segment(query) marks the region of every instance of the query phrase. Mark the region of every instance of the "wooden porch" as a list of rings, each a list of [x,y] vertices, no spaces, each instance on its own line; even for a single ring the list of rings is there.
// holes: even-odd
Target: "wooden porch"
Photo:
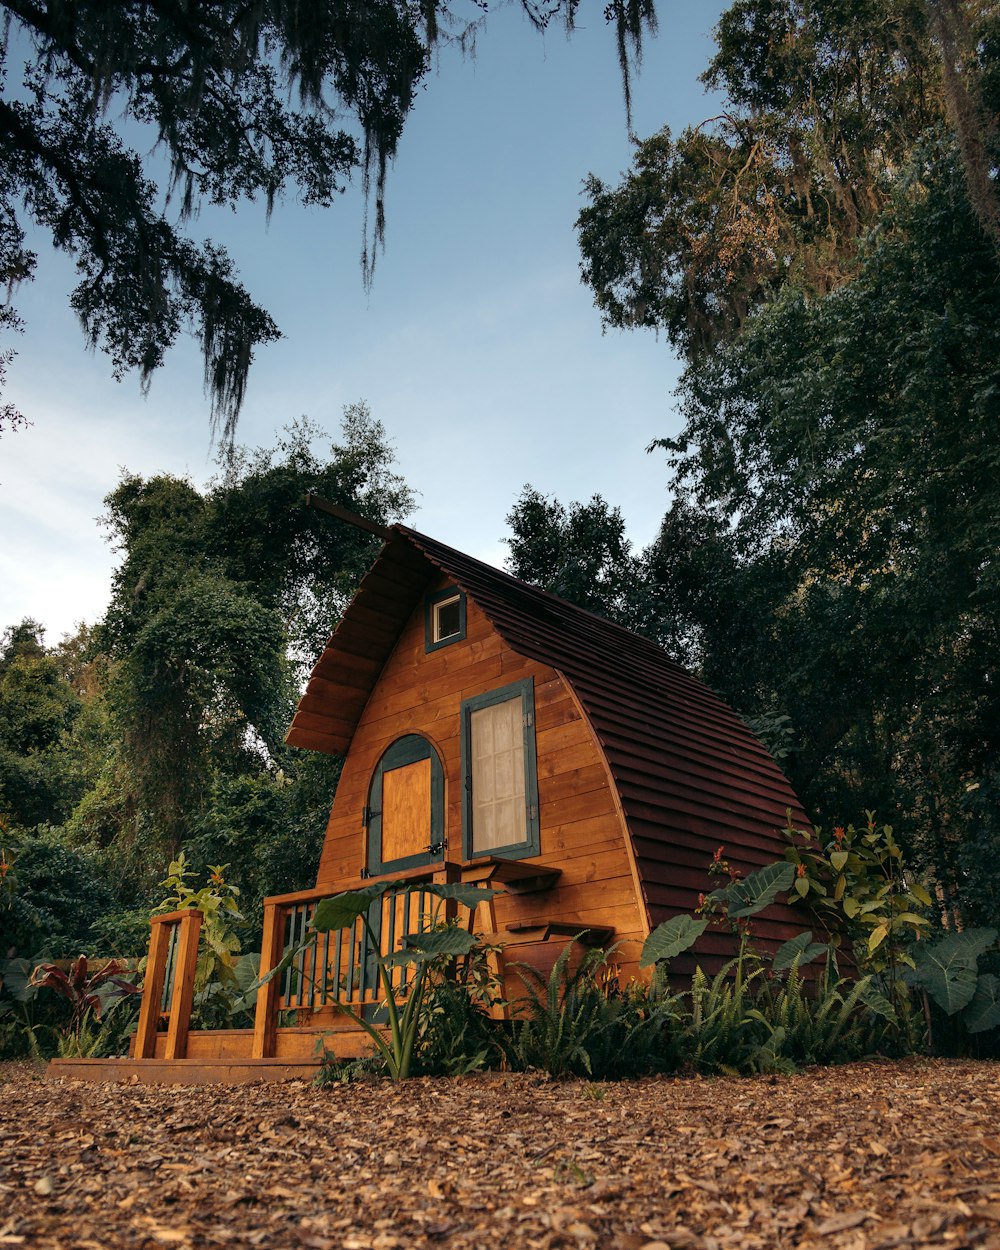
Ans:
[[[498,933],[492,897],[472,911],[455,900],[444,900],[421,887],[455,882],[483,885],[515,895],[546,893],[560,877],[559,870],[520,861],[485,859],[461,866],[452,864],[380,878],[391,887],[371,904],[365,925],[361,918],[343,930],[322,933],[258,990],[253,1028],[214,1030],[191,1029],[195,976],[202,917],[196,909],[154,916],[139,1020],[128,1059],[53,1059],[46,1075],[98,1081],[129,1079],[145,1083],[232,1083],[314,1076],[326,1054],[349,1060],[372,1052],[371,1037],[341,1009],[346,1006],[376,1026],[385,996],[375,955],[389,956],[403,947],[405,938],[444,922],[462,925],[503,949],[492,957],[497,977],[504,977],[504,951],[567,935],[568,926],[541,919],[511,923]],[[332,892],[314,889],[265,899],[260,977],[275,969],[307,935],[316,906]],[[401,962],[389,971],[397,999],[405,999],[413,969]],[[611,940],[611,929],[589,935],[595,945]],[[341,893],[374,884],[362,879],[346,883]],[[502,1018],[507,1008],[497,1007],[496,1014]]]

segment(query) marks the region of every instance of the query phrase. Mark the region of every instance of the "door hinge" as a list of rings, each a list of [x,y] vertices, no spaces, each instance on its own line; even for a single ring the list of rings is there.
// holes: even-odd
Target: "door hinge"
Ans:
[[[530,728],[533,724],[533,712],[529,711],[524,714],[522,719],[524,728]]]
[[[534,822],[538,820],[538,810],[536,805],[532,804],[528,806],[527,813],[529,821]]]

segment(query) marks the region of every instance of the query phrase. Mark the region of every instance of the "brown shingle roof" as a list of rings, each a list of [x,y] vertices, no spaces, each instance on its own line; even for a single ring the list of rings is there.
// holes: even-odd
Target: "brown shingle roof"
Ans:
[[[784,846],[780,833],[788,808],[799,827],[808,823],[798,799],[773,759],[729,706],[650,641],[404,526],[396,526],[315,668],[287,739],[293,745],[345,753],[376,678],[433,571],[442,570],[476,602],[509,647],[559,671],[574,689],[601,744],[619,792],[653,925],[680,908],[689,909],[697,892],[706,888],[705,865],[720,844],[734,863],[746,868],[782,857]],[[788,936],[802,926],[775,915],[775,936]]]

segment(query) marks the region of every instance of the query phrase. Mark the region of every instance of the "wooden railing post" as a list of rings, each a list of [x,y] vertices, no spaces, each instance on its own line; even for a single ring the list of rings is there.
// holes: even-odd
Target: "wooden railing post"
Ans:
[[[202,920],[202,913],[196,909],[188,909],[183,912],[178,925],[178,939],[164,1056],[168,1060],[184,1058],[186,1054]]]
[[[155,1054],[155,1041],[160,1015],[170,931],[170,926],[161,922],[162,918],[155,915],[151,921],[151,933],[134,1052],[135,1059],[152,1058]]]
[[[461,880],[461,865],[450,861],[445,861],[433,875],[433,884],[451,884]],[[447,923],[453,923],[457,917],[457,904],[455,900],[445,900],[442,919]]]
[[[257,995],[253,1041],[251,1054],[254,1059],[274,1057],[278,1004],[280,993],[280,977],[274,977],[259,989]],[[262,947],[259,975],[263,976],[272,970],[282,957],[284,944],[285,910],[281,904],[267,902],[265,906]]]

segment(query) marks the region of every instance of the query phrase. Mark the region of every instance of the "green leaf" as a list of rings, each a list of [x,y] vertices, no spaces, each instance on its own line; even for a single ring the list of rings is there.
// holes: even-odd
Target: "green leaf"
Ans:
[[[743,880],[732,884],[722,891],[728,905],[729,916],[734,919],[745,918],[756,914],[771,904],[779,893],[790,889],[796,877],[795,867],[787,861],[768,865],[756,871]]]
[[[997,929],[983,928],[949,934],[940,941],[918,949],[916,953],[916,967],[908,977],[911,982],[925,989],[939,1007],[949,1015],[953,1015],[973,1001],[977,987],[977,958],[996,942]]]
[[[915,884],[910,887],[910,894],[922,905],[928,907],[932,905],[932,900],[929,891],[923,886],[919,884]]]
[[[911,912],[901,912],[894,918],[898,923],[905,923],[916,928],[923,928],[929,926],[930,922],[927,918]]]
[[[472,910],[480,903],[486,902],[496,895],[498,891],[475,884],[453,883],[418,883],[409,888],[411,892],[417,891],[447,900],[454,900]]]
[[[868,950],[869,954],[874,953],[882,943],[888,937],[889,927],[886,923],[880,923],[875,926],[869,936],[868,943]]]
[[[828,947],[825,943],[812,943],[812,931],[805,931],[788,940],[776,951],[772,964],[772,971],[784,971],[794,966],[802,966],[827,953]]]
[[[795,892],[799,897],[803,898],[808,894],[810,886],[808,878],[804,877],[796,877],[794,884],[794,888]]]
[[[870,979],[866,978],[867,983],[861,994],[861,999],[870,1011],[891,1023],[895,1023],[897,1019],[897,1012],[890,999],[871,985]]]
[[[475,948],[478,942],[476,935],[463,928],[449,926],[444,928],[425,932],[409,934],[403,939],[407,947],[430,955],[463,955]]]
[[[680,914],[661,924],[649,934],[644,943],[641,954],[639,967],[643,968],[662,960],[668,960],[690,948],[706,929],[709,923],[708,919],[698,919],[686,914]]]
[[[1000,980],[994,974],[984,973],[978,977],[975,993],[963,1018],[966,1027],[970,1033],[983,1032],[1000,1026]]]
[[[350,927],[361,916],[367,913],[372,903],[389,889],[389,883],[378,883],[360,890],[346,892],[331,898],[323,899],[317,904],[311,922],[311,928],[320,932],[338,930]]]
[[[829,858],[832,867],[837,873],[841,873],[846,865],[849,858],[849,852],[844,850],[839,850],[831,853]]]

